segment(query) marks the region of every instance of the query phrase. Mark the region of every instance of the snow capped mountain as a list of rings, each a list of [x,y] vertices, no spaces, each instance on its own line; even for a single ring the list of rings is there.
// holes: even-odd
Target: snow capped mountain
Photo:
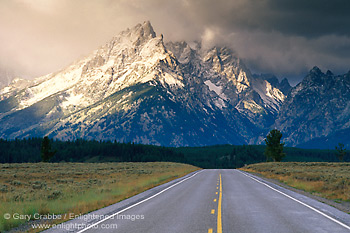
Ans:
[[[149,21],[122,32],[89,55],[60,71],[30,81],[16,80],[0,91],[0,137],[7,138],[38,136],[46,135],[63,140],[79,138],[113,140],[170,146],[193,146],[228,143],[237,144],[260,142],[274,123],[286,130],[289,114],[288,104],[294,104],[293,99],[304,86],[298,86],[292,89],[286,79],[279,82],[277,78],[271,75],[253,75],[233,51],[225,47],[202,48],[201,43],[171,42],[165,43],[162,35],[157,36]],[[286,117],[280,112],[286,112]]]
[[[75,106],[75,110],[88,106],[107,97],[113,93],[124,88],[137,83],[143,83],[155,78],[155,74],[156,70],[154,66],[161,60],[169,62],[174,62],[162,45],[162,37],[156,37],[150,23],[143,25],[138,25],[132,30],[125,31],[97,50],[82,60],[78,61],[62,71],[45,76],[34,80],[34,84],[16,97],[20,100],[19,109],[24,109],[54,94],[62,92],[62,101],[61,107],[65,110],[69,110],[69,106]],[[166,76],[163,80],[181,85],[181,81],[177,80],[176,77]],[[156,50],[151,49],[156,48]]]

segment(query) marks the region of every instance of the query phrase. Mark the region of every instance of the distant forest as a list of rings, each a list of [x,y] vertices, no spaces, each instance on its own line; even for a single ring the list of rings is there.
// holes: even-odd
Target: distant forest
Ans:
[[[145,162],[162,161],[188,163],[203,168],[238,168],[248,164],[263,162],[267,160],[264,154],[265,146],[257,145],[221,145],[201,147],[181,147],[179,148],[137,144],[131,143],[123,143],[107,141],[92,141],[80,139],[72,141],[62,141],[50,139],[51,149],[56,152],[49,162]],[[6,140],[0,138],[0,163],[12,163],[41,162],[41,148],[42,138],[30,138],[26,139]],[[334,150],[326,150],[304,149],[286,147],[284,151],[286,155],[283,161],[309,162],[313,161],[324,162],[334,162],[338,161]],[[345,156],[345,161],[350,161],[349,156]]]

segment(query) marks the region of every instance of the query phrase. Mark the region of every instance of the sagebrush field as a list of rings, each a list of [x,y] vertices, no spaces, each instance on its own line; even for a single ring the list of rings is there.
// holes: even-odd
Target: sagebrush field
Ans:
[[[292,187],[303,190],[322,197],[337,201],[350,201],[350,163],[336,163],[314,162],[292,162],[274,163],[266,163],[254,164],[246,166],[241,170],[260,174],[267,178],[276,179]]]
[[[86,213],[114,203],[153,187],[184,175],[200,168],[184,164],[165,162],[151,162],[149,163],[35,163],[13,164],[0,164],[0,232],[8,230],[25,222],[27,220],[4,219],[4,214],[8,212],[11,216],[15,213],[34,215],[35,213],[44,214],[52,214],[73,213],[77,215],[81,213]]]

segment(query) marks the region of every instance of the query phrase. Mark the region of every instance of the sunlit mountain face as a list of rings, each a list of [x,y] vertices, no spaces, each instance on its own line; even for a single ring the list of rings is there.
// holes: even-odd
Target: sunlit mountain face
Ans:
[[[46,135],[55,138],[65,140],[80,138],[104,140],[112,140],[171,146],[194,146],[218,144],[242,144],[261,143],[270,129],[276,127],[282,130],[287,145],[295,146],[331,135],[348,127],[344,122],[349,119],[345,104],[349,95],[347,81],[350,75],[336,76],[330,73],[324,74],[315,67],[302,83],[292,89],[286,78],[280,82],[274,75],[253,75],[234,52],[225,47],[202,48],[201,43],[171,42],[165,43],[162,35],[157,36],[149,21],[122,32],[89,55],[64,69],[30,81],[17,79],[0,91],[0,136],[4,138],[20,138]],[[322,110],[317,119],[311,117],[312,111],[318,112],[321,106]],[[330,95],[327,90],[338,90]],[[316,122],[324,122],[319,127]],[[318,79],[328,79],[322,82]]]

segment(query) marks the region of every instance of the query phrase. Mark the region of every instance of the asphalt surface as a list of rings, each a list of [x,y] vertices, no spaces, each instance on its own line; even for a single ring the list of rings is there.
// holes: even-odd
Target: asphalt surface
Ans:
[[[309,233],[326,233],[350,232],[350,216],[334,208],[268,182],[237,170],[204,170],[197,173],[192,173],[185,177],[157,187],[119,203],[77,218],[50,229],[44,232],[89,232],[154,233],[181,233],[211,232],[258,233],[287,233],[292,232]]]

